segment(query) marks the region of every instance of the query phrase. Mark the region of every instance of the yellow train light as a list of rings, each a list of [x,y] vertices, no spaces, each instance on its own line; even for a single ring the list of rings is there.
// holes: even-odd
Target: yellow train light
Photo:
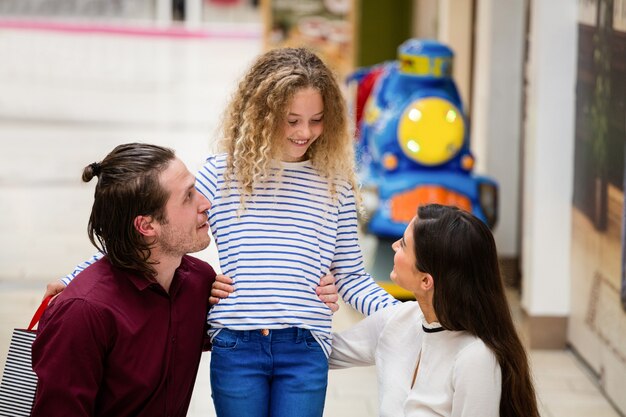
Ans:
[[[404,153],[413,160],[423,165],[431,166],[440,165],[448,161],[457,155],[462,146],[465,132],[465,124],[461,113],[457,107],[447,100],[436,97],[429,97],[414,101],[406,108],[401,117],[398,127],[398,141]]]

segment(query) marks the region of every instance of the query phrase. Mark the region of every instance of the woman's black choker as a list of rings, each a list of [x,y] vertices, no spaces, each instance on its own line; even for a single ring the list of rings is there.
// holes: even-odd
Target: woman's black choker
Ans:
[[[422,323],[422,327],[424,331],[424,332],[429,333],[435,333],[440,332],[444,330],[446,330],[442,327],[433,328],[429,328],[425,327]]]

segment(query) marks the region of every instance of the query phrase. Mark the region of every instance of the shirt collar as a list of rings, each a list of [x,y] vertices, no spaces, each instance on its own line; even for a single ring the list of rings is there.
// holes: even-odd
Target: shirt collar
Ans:
[[[139,291],[143,291],[148,288],[155,286],[161,287],[155,280],[144,275],[141,275],[135,272],[127,271],[123,271],[125,276]],[[181,282],[189,275],[189,261],[186,256],[183,256],[180,266],[176,270],[171,284],[169,293],[173,296],[177,292]]]
[[[156,284],[156,281],[144,275],[141,275],[136,272],[125,271],[125,277],[140,291],[142,291],[154,284]]]
[[[422,321],[422,327],[425,333],[436,333],[445,330],[439,322],[435,322],[429,323],[424,319]]]

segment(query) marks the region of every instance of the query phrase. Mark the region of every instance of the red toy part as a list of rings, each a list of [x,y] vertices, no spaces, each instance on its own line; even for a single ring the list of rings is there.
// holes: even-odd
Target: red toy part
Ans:
[[[359,82],[357,90],[356,109],[356,127],[358,127],[362,118],[365,104],[367,101],[378,78],[383,72],[383,66],[377,66],[373,68],[366,74],[363,79]]]

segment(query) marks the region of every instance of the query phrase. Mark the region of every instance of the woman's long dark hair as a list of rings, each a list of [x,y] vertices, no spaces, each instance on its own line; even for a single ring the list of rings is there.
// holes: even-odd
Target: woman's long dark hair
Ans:
[[[515,329],[505,294],[499,268],[496,247],[492,234],[486,225],[472,214],[453,207],[437,205],[428,205],[418,208],[418,219],[414,222],[413,235],[415,244],[416,268],[433,276],[434,282],[433,309],[441,325],[448,330],[465,331],[481,339],[494,353],[500,366],[502,375],[502,391],[500,403],[500,417],[532,417],[539,416],[534,388],[531,378],[527,356]]]

